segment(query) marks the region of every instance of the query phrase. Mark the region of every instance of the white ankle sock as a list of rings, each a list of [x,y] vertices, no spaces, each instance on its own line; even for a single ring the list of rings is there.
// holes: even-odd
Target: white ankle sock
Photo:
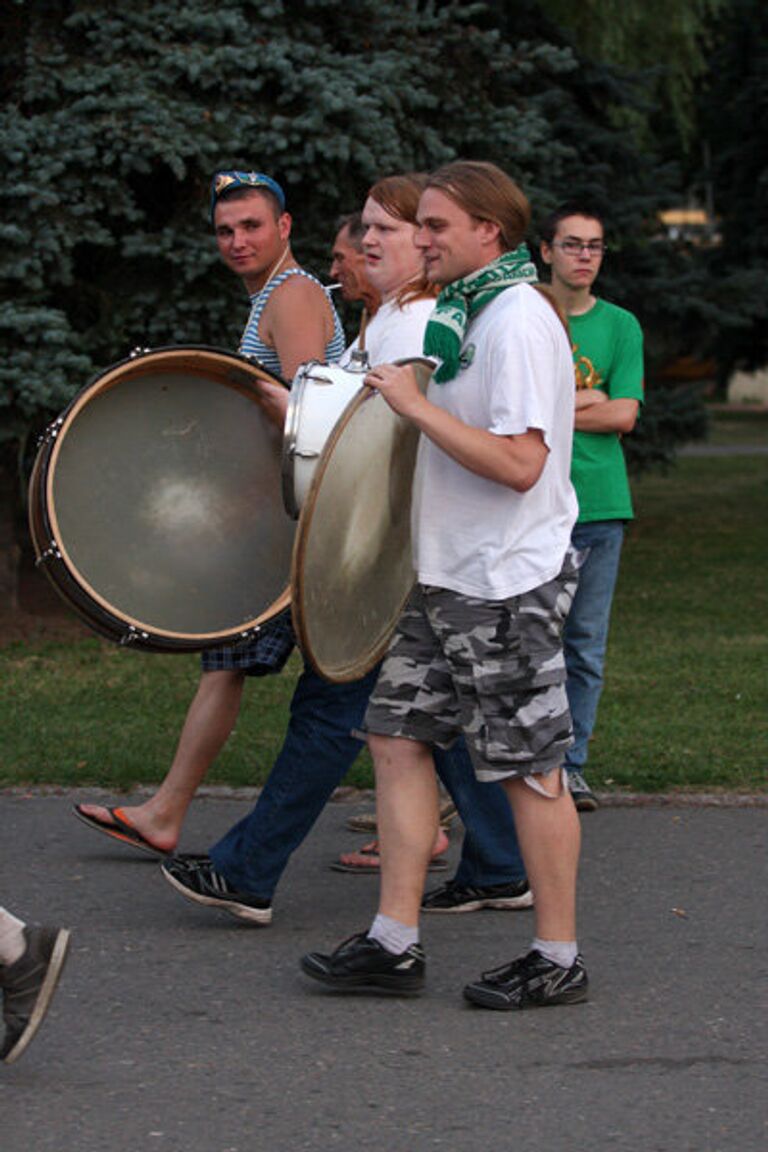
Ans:
[[[26,940],[23,934],[24,923],[8,912],[4,908],[0,908],[0,964],[7,966],[12,964],[22,956],[26,950]]]
[[[407,926],[385,915],[377,914],[371,928],[368,933],[369,938],[374,939],[393,955],[400,955],[419,940],[419,933],[418,926]]]
[[[553,963],[566,969],[571,968],[578,953],[577,941],[556,941],[534,938],[531,947]]]

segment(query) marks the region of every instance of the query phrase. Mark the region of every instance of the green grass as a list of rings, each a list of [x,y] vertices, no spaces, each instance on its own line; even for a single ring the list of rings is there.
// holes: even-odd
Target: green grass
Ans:
[[[41,784],[97,785],[116,790],[160,780],[170,763],[183,719],[199,680],[199,659],[195,656],[167,656],[123,650],[103,640],[87,638],[78,642],[11,646],[0,650],[0,705],[4,740],[0,760],[0,787],[18,783]],[[301,665],[295,655],[284,674],[248,681],[237,726],[208,777],[208,782],[248,787],[262,783],[280,747],[294,683]],[[349,783],[369,787],[370,769],[366,756],[350,777]]]
[[[764,570],[768,547],[768,456],[687,458],[666,475],[645,477],[634,483],[637,519],[628,534],[613,614],[605,690],[589,760],[594,785],[639,790],[765,788],[768,756],[768,595]],[[4,744],[0,753],[0,784],[98,785],[116,790],[160,780],[170,762],[178,732],[198,679],[197,657],[151,655],[124,650],[93,637],[67,643],[37,642],[0,648],[0,721]],[[248,682],[236,730],[208,780],[237,786],[261,784],[280,745],[298,661],[295,656],[284,674]],[[363,756],[347,782],[370,787],[370,762]]]
[[[628,533],[614,608],[604,694],[590,759],[591,778],[597,784],[613,784],[637,790],[735,788],[765,788],[768,763],[768,590],[764,573],[768,552],[768,456],[685,459],[666,476],[648,476],[633,484],[637,518]]]

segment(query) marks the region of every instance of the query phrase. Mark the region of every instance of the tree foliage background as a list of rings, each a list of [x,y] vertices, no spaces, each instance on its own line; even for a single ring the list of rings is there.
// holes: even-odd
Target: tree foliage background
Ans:
[[[707,71],[697,84],[697,124],[701,139],[707,142],[707,152],[691,152],[687,175],[690,185],[701,187],[708,179],[712,183],[722,243],[708,252],[707,272],[728,299],[735,322],[726,326],[715,323],[710,334],[710,349],[716,354],[722,383],[734,368],[755,369],[768,363],[768,294],[765,287],[768,262],[768,148],[764,126],[768,120],[768,6],[748,0],[734,0],[722,7],[712,28]]]
[[[123,358],[132,347],[190,343],[233,346],[244,321],[245,301],[235,279],[219,266],[207,221],[209,174],[218,167],[266,169],[284,184],[294,219],[294,247],[301,261],[322,274],[338,214],[360,207],[369,183],[386,172],[430,168],[456,156],[491,159],[514,175],[531,195],[537,219],[562,198],[586,194],[606,211],[613,251],[601,278],[601,292],[637,312],[646,331],[650,399],[660,366],[682,352],[715,352],[730,337],[729,363],[765,359],[765,345],[755,354],[753,326],[763,314],[749,292],[766,260],[765,214],[755,240],[746,243],[733,215],[724,216],[725,246],[711,253],[668,241],[657,225],[657,211],[678,202],[696,170],[701,125],[711,135],[715,174],[740,214],[764,204],[766,180],[757,127],[740,124],[752,100],[764,108],[766,79],[755,39],[765,47],[765,15],[758,0],[681,0],[674,6],[630,0],[587,0],[579,6],[544,0],[355,0],[134,0],[127,6],[100,0],[7,0],[0,10],[2,205],[0,260],[0,497],[16,518],[0,522],[0,551],[9,547],[22,512],[25,467],[35,432],[97,371]],[[639,438],[638,458],[665,457],[674,438],[696,427],[697,412],[679,395],[648,423],[652,435]],[[669,36],[659,36],[657,21],[667,18]]]

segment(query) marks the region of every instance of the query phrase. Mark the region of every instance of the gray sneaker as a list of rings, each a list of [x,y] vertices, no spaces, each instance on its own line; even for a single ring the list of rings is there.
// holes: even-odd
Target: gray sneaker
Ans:
[[[568,770],[568,777],[569,787],[576,809],[582,812],[594,811],[600,806],[596,797],[589,787],[582,773],[577,770]]]
[[[20,1057],[35,1035],[44,1018],[56,988],[66,957],[70,934],[67,929],[48,927],[26,927],[22,930],[28,944],[25,953],[13,964],[0,967],[0,986],[2,990],[5,1037],[0,1057],[4,1062],[10,1064]]]

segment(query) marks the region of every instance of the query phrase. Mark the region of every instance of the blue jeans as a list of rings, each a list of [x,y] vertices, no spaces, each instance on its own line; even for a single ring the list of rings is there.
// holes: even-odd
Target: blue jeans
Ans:
[[[589,551],[580,570],[578,588],[564,628],[563,638],[567,675],[567,691],[575,741],[566,754],[565,768],[572,771],[581,771],[588,758],[588,743],[594,727],[603,683],[603,673],[612,601],[617,578],[624,531],[624,523],[621,519],[577,524],[572,533],[572,544],[578,551]]]
[[[344,684],[330,684],[305,666],[293,695],[286,738],[255,807],[209,850],[214,866],[235,889],[270,900],[292,853],[302,842],[362,748],[362,741],[350,734],[361,727],[368,699],[378,674],[378,667],[361,680]],[[460,740],[449,752],[435,750],[436,767],[467,829],[457,879],[464,884],[485,885],[523,879],[525,872],[519,852],[510,807],[501,785],[477,782],[465,745]]]
[[[483,886],[506,883],[518,883],[526,879],[526,870],[520,853],[512,811],[504,789],[500,783],[477,781],[464,740],[460,738],[449,751],[434,750],[436,770],[444,786],[454,801],[465,829],[460,862],[454,877],[456,883],[467,886]]]

